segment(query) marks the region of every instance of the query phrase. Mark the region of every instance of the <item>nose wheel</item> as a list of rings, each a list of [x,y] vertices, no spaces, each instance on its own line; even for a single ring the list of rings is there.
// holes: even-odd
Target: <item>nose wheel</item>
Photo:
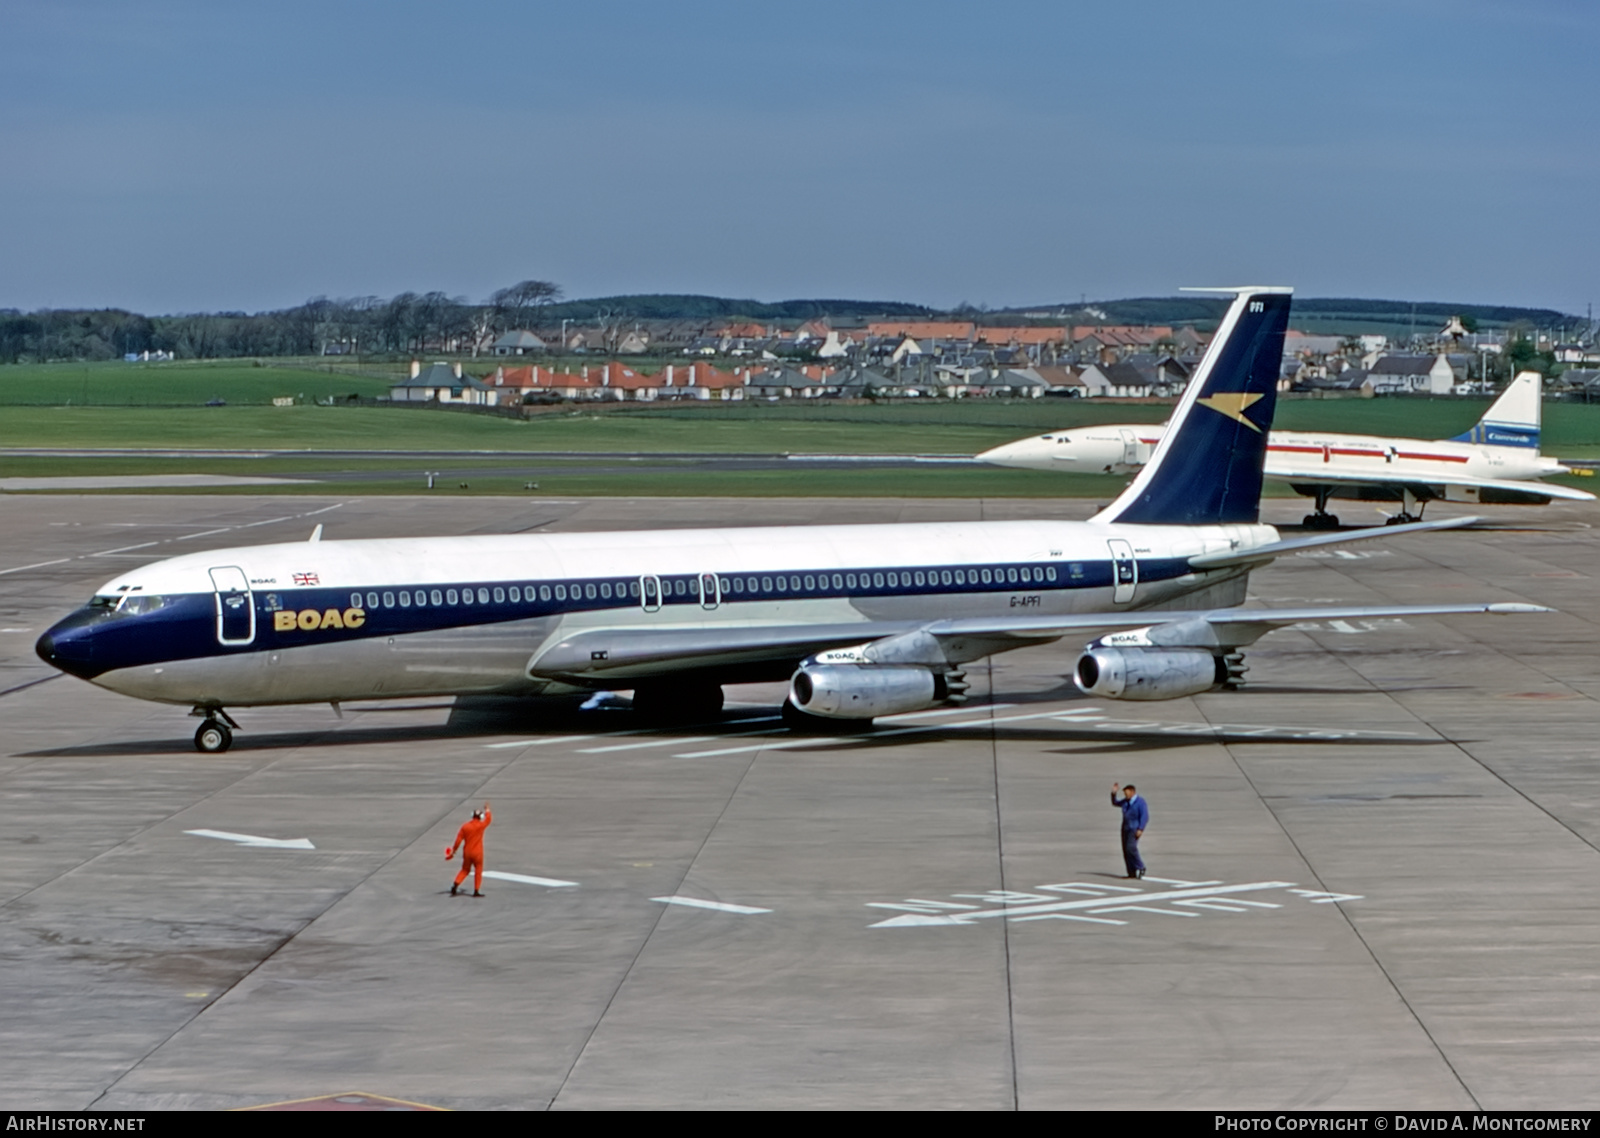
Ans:
[[[202,753],[213,754],[225,752],[230,748],[233,741],[233,731],[238,726],[222,708],[196,708],[190,714],[204,718],[194,737],[195,748]]]
[[[229,749],[233,740],[232,732],[228,726],[216,720],[207,720],[197,729],[194,739],[196,749],[203,753],[220,753]]]

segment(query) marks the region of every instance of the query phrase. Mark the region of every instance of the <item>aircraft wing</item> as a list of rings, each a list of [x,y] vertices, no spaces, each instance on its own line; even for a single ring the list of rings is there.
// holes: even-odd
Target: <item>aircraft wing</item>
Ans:
[[[1072,632],[1095,628],[1148,628],[1144,642],[1157,646],[1233,647],[1247,644],[1275,629],[1312,621],[1375,619],[1414,616],[1485,614],[1506,615],[1556,611],[1543,606],[1520,602],[1439,605],[1333,606],[1275,609],[1232,608],[1208,610],[1080,614],[1064,617],[1024,617],[941,621],[924,627],[934,637],[973,636],[991,637],[1012,636],[1022,640],[1055,639]]]
[[[877,662],[948,665],[1077,633],[1148,627],[1149,644],[1230,647],[1248,644],[1271,630],[1306,621],[1435,615],[1533,613],[1553,610],[1525,603],[1482,603],[1422,606],[1356,606],[1285,609],[1139,610],[1043,616],[965,618],[933,621],[867,622],[798,626],[587,629],[563,637],[537,654],[528,667],[530,674],[544,678],[627,685],[627,681],[689,671],[715,671],[736,676],[739,669],[770,665],[796,666],[803,658],[832,649],[894,643],[895,650],[866,655]]]
[[[1275,460],[1267,462],[1264,474],[1267,478],[1300,486],[1323,485],[1352,485],[1414,487],[1425,490],[1418,497],[1445,497],[1434,488],[1459,487],[1493,491],[1523,498],[1534,504],[1541,504],[1552,499],[1579,501],[1595,500],[1596,495],[1586,491],[1534,480],[1489,479],[1454,473],[1430,473],[1422,478],[1386,477],[1380,472],[1335,471],[1319,465],[1299,468]]]

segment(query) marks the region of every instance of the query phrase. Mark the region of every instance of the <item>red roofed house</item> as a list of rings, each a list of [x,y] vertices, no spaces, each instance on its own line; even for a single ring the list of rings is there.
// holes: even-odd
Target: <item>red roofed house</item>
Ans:
[[[971,342],[977,333],[975,323],[962,321],[903,321],[880,321],[868,322],[868,336],[886,338],[909,337],[918,341],[937,340]]]
[[[601,386],[599,379],[573,373],[556,371],[548,367],[531,366],[527,367],[497,368],[494,374],[484,377],[484,383],[491,388],[510,389],[511,399],[519,399],[531,394],[541,394],[570,399],[588,398],[594,395]]]

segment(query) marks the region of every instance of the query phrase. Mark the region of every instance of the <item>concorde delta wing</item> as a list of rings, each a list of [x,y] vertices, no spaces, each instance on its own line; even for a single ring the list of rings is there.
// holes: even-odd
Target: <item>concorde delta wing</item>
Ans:
[[[1342,471],[1318,464],[1288,462],[1274,458],[1265,469],[1269,478],[1287,482],[1304,496],[1316,496],[1299,488],[1322,485],[1372,488],[1374,496],[1382,486],[1396,491],[1407,489],[1420,501],[1445,500],[1507,505],[1530,504],[1547,504],[1553,499],[1572,501],[1592,501],[1597,496],[1587,491],[1535,480],[1491,479],[1462,474],[1440,472],[1413,479],[1383,478],[1371,471]],[[1469,494],[1453,493],[1452,490],[1471,490]]]

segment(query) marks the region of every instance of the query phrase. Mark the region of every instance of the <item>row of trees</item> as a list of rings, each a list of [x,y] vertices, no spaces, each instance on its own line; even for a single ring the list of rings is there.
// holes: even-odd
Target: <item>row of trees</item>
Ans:
[[[149,317],[121,310],[0,310],[0,361],[107,360],[133,353],[163,351],[191,359],[337,354],[411,353],[426,350],[479,351],[504,331],[530,324],[537,309],[561,300],[562,288],[548,281],[528,280],[497,291],[481,304],[439,292],[405,292],[388,299],[372,297],[333,299],[319,296],[293,308],[253,314],[230,312]]]

